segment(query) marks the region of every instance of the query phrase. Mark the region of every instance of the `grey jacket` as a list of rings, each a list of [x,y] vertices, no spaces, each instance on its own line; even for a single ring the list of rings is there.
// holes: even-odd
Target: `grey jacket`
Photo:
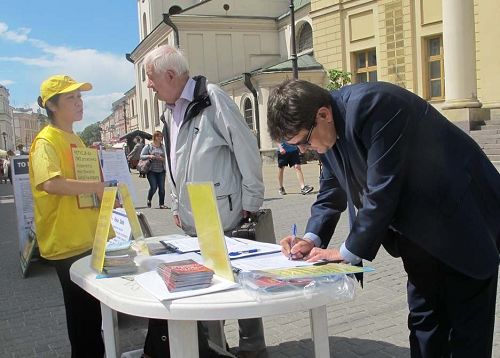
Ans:
[[[197,81],[193,100],[188,107],[178,135],[176,146],[176,176],[172,176],[170,157],[170,134],[171,116],[161,116],[164,123],[164,136],[166,147],[173,214],[180,217],[183,229],[187,234],[195,235],[195,228],[185,184],[189,182],[213,181],[218,205],[224,231],[232,229],[240,222],[242,210],[256,212],[263,204],[264,190],[261,159],[255,136],[248,127],[233,100],[218,86],[211,84],[206,85],[205,78],[200,76],[193,79]]]

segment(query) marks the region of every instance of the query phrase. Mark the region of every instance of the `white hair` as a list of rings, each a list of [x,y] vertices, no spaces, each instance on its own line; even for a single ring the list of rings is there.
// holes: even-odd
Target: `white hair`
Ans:
[[[174,71],[177,75],[181,75],[189,72],[189,66],[186,58],[180,49],[170,45],[162,45],[153,50],[147,54],[144,61],[147,68],[151,64],[154,73],[164,73],[169,70]]]

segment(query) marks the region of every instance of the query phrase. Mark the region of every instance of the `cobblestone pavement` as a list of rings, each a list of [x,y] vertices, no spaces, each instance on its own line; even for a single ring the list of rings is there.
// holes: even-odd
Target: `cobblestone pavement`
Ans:
[[[70,357],[70,352],[66,329],[63,301],[55,271],[42,260],[33,261],[27,278],[23,279],[20,272],[14,201],[10,184],[0,184],[0,250],[2,257],[0,264],[0,357]],[[409,357],[408,332],[406,326],[407,307],[406,302],[406,277],[400,261],[389,256],[382,249],[371,264],[377,271],[365,275],[365,289],[357,289],[355,300],[347,302],[333,302],[328,305],[329,339],[332,356],[341,358],[360,357]],[[273,165],[264,165],[264,175],[266,186],[265,207],[272,208],[276,234],[278,238],[288,234],[293,223],[297,224],[299,234],[303,233],[311,205],[317,192],[319,168],[315,162],[303,166],[306,183],[314,186],[315,190],[309,195],[301,195],[293,169],[285,169],[285,185],[288,195],[284,196],[278,195],[277,170]],[[266,341],[269,348],[270,357],[313,357],[308,312],[298,312],[294,315],[284,315],[264,318]],[[153,199],[153,206],[150,210],[145,204],[148,186],[147,181],[132,173],[139,201],[139,211],[144,212],[155,234],[175,233],[179,231],[173,224],[170,211],[158,209],[157,195]],[[127,351],[142,347],[146,331],[146,320],[119,314],[121,349]],[[234,348],[239,343],[236,321],[227,321],[225,330],[229,345]],[[347,218],[343,215],[331,245],[337,245],[346,237],[348,230]],[[493,357],[500,357],[500,320],[496,320]],[[497,302],[497,317],[500,310]]]

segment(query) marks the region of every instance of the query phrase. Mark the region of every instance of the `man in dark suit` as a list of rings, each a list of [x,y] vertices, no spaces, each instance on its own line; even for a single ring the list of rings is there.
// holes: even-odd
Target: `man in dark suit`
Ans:
[[[312,149],[319,153],[323,166],[318,197],[313,206],[304,237],[294,241],[288,236],[281,241],[283,253],[297,259],[317,260],[322,259],[341,260],[357,265],[362,259],[373,260],[382,244],[392,256],[401,257],[408,276],[408,293],[411,357],[490,357],[492,351],[500,239],[500,175],[475,142],[465,133],[451,123],[429,104],[418,96],[397,86],[381,82],[347,86],[331,93],[307,81],[292,80],[285,82],[273,91],[268,101],[268,128],[272,139],[298,145],[301,151]],[[349,235],[339,249],[326,249],[341,213],[349,208],[351,227]]]

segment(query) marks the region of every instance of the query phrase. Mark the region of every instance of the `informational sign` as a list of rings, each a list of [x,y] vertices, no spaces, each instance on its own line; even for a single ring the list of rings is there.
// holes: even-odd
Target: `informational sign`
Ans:
[[[92,252],[91,267],[95,270],[100,273],[103,269],[106,246],[108,238],[116,195],[117,191],[117,187],[106,187],[102,198],[94,240]]]
[[[127,241],[131,239],[131,227],[128,220],[125,210],[121,208],[117,208],[113,210],[111,224],[115,233],[115,237],[123,241]]]
[[[101,163],[103,177],[105,181],[115,180],[119,183],[123,183],[127,185],[131,197],[134,204],[137,205],[137,199],[125,154],[123,150],[107,150],[99,152]]]
[[[234,277],[228,255],[227,249],[224,238],[224,234],[216,200],[214,186],[212,182],[203,182],[199,183],[187,183],[187,188],[191,206],[200,248],[203,259],[204,265],[214,270],[215,274],[234,282]]]
[[[29,174],[29,158],[26,154],[21,156],[15,156],[10,159],[11,163],[12,177],[16,210],[17,225],[19,242],[19,247],[21,267],[23,277],[26,277],[28,268],[36,243],[34,223],[33,202],[33,198],[30,185]]]
[[[139,240],[144,239],[144,235],[141,228],[131,197],[128,187],[125,183],[119,183],[118,185],[119,193],[121,197],[122,204],[125,210],[131,228],[132,234],[135,240]]]
[[[101,175],[98,155],[96,149],[92,148],[81,148],[73,147],[72,149],[75,173],[75,179],[87,181],[101,181]],[[78,194],[78,206],[81,208],[98,207],[94,194]]]

